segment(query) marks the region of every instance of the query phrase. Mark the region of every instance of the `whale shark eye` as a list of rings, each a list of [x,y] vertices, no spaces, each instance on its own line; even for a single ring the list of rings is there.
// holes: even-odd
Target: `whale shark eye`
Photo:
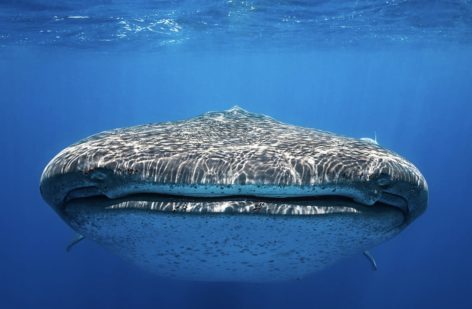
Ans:
[[[377,177],[376,181],[378,185],[384,188],[389,186],[392,182],[392,181],[389,175],[384,173],[382,173]]]

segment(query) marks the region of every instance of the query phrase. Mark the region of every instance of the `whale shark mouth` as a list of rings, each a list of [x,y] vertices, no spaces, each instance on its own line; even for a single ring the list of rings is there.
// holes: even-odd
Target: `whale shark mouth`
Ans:
[[[252,195],[194,196],[177,195],[157,193],[133,193],[117,197],[110,197],[100,192],[94,187],[86,187],[73,190],[67,194],[64,200],[63,206],[64,210],[71,205],[89,205],[97,208],[129,210],[131,209],[164,212],[197,213],[253,214],[276,215],[302,215],[309,216],[331,214],[359,214],[369,212],[381,212],[387,210],[395,210],[401,212],[406,222],[409,215],[407,202],[403,197],[386,192],[382,193],[378,201],[370,205],[361,203],[348,196],[342,195],[320,195],[304,196],[272,197]]]

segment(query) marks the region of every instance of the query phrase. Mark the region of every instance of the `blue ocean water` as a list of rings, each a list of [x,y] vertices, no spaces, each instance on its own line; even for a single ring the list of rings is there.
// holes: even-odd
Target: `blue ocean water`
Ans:
[[[472,210],[469,199],[472,150],[472,1],[466,1],[185,1],[97,1],[3,0],[0,4],[0,132],[3,206],[0,221],[0,308],[398,308],[471,308],[472,274]],[[426,213],[395,238],[373,249],[380,270],[373,272],[364,256],[353,256],[303,280],[260,284],[187,282],[159,278],[124,261],[91,241],[84,240],[68,254],[64,249],[75,234],[41,198],[38,186],[42,169],[56,153],[77,140],[103,130],[145,123],[186,119],[210,110],[225,110],[235,105],[297,125],[322,129],[354,137],[377,137],[380,144],[408,158],[422,171],[429,184],[430,200]]]

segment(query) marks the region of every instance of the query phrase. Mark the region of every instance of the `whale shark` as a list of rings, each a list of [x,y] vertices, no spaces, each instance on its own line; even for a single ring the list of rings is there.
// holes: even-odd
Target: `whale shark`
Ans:
[[[368,250],[390,239],[402,231],[427,209],[428,185],[418,169],[403,157],[372,142],[318,130],[283,123],[263,114],[252,113],[238,107],[219,112],[209,112],[187,120],[149,124],[111,130],[93,135],[63,149],[46,166],[40,179],[40,191],[43,198],[71,228],[80,235],[76,242],[86,237],[127,260],[163,277],[187,280],[218,281],[272,281],[304,278],[348,256],[363,253],[370,258]]]

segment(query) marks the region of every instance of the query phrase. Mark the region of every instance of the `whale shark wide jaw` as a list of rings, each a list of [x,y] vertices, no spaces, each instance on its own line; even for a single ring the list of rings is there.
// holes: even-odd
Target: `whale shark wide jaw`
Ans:
[[[400,232],[427,208],[427,185],[422,175],[412,164],[392,152],[372,143],[340,136],[331,133],[283,124],[267,116],[250,113],[237,107],[223,112],[212,112],[184,121],[153,124],[100,133],[68,147],[51,160],[43,172],[40,188],[43,197],[73,229],[131,261],[163,276],[194,280],[263,281],[300,278],[325,267],[340,258],[366,250],[387,240]]]

